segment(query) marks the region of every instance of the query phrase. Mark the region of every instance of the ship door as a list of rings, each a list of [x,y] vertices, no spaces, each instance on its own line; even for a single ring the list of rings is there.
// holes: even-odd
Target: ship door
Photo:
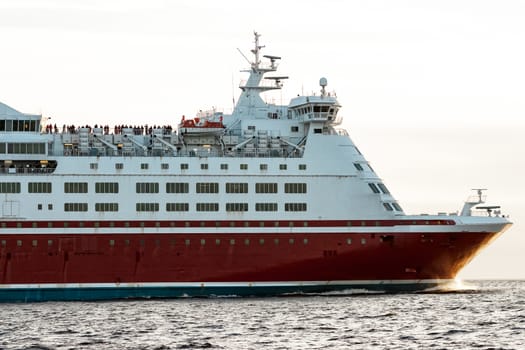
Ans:
[[[4,202],[3,200],[2,211],[2,216],[5,217],[15,217],[19,215],[19,201],[5,200]]]

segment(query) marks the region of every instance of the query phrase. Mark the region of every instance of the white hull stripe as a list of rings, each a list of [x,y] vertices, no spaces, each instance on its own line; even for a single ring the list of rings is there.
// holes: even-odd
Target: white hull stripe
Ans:
[[[272,282],[163,282],[141,283],[72,283],[56,284],[52,283],[40,284],[0,284],[0,289],[68,289],[105,288],[255,288],[280,287],[323,286],[342,286],[346,285],[351,286],[375,285],[373,286],[384,285],[400,285],[423,284],[445,284],[454,282],[454,279],[421,279],[417,280],[360,280],[338,281],[296,281],[282,282],[278,281]]]

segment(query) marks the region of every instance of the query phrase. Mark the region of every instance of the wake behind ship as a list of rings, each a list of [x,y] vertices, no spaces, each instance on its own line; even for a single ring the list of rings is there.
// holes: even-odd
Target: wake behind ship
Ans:
[[[285,293],[313,293],[358,288],[386,291],[413,291],[447,284],[485,246],[512,224],[493,206],[486,206],[482,190],[465,204],[460,213],[433,215],[407,215],[344,130],[339,128],[342,118],[335,94],[328,92],[326,79],[320,79],[321,93],[294,97],[288,105],[268,104],[260,96],[267,91],[281,89],[285,76],[264,76],[276,71],[280,57],[261,54],[259,36],[256,32],[248,80],[240,86],[242,92],[232,113],[228,115],[216,110],[200,113],[194,118],[183,117],[178,126],[45,126],[41,116],[21,113],[0,103],[0,191],[2,203],[0,222],[0,301],[89,300],[224,295],[277,295]]]

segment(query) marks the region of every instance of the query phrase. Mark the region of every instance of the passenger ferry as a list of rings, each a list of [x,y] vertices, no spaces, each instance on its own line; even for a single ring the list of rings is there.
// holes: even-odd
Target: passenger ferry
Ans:
[[[422,290],[451,282],[462,268],[485,246],[511,225],[510,221],[494,206],[486,206],[483,190],[467,201],[460,213],[432,215],[408,215],[341,126],[341,107],[335,95],[327,90],[327,80],[321,77],[319,93],[292,98],[287,106],[264,102],[262,93],[282,88],[283,76],[271,76],[277,69],[280,57],[261,54],[259,34],[255,33],[249,77],[240,87],[242,92],[232,113],[226,114],[215,110],[200,112],[197,116],[173,121],[179,126],[93,125],[48,125],[41,115],[24,114],[0,102],[0,188],[1,200],[0,235],[0,301],[101,300],[124,298],[166,298],[190,296],[271,296],[289,293],[319,293],[340,290],[364,289],[390,292]]]

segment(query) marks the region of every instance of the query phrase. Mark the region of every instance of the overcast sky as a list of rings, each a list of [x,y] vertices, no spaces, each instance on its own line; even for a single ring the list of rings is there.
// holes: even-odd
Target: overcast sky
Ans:
[[[317,91],[320,76],[328,78],[328,89],[335,91],[343,107],[344,127],[409,214],[457,211],[474,187],[488,188],[490,204],[500,204],[504,213],[509,214],[516,224],[482,253],[461,273],[463,278],[525,278],[525,212],[523,183],[525,164],[525,1],[446,1],[311,1],[206,1],[110,0],[90,1],[68,0],[0,0],[0,101],[22,112],[43,114],[58,124],[177,124],[181,115],[192,116],[198,111],[215,107],[228,111],[239,94],[238,85],[247,64],[236,48],[249,56],[255,30],[261,33],[261,43],[266,46],[264,53],[283,57],[279,72],[290,77],[282,92],[268,96],[268,100],[286,103],[299,93]]]

